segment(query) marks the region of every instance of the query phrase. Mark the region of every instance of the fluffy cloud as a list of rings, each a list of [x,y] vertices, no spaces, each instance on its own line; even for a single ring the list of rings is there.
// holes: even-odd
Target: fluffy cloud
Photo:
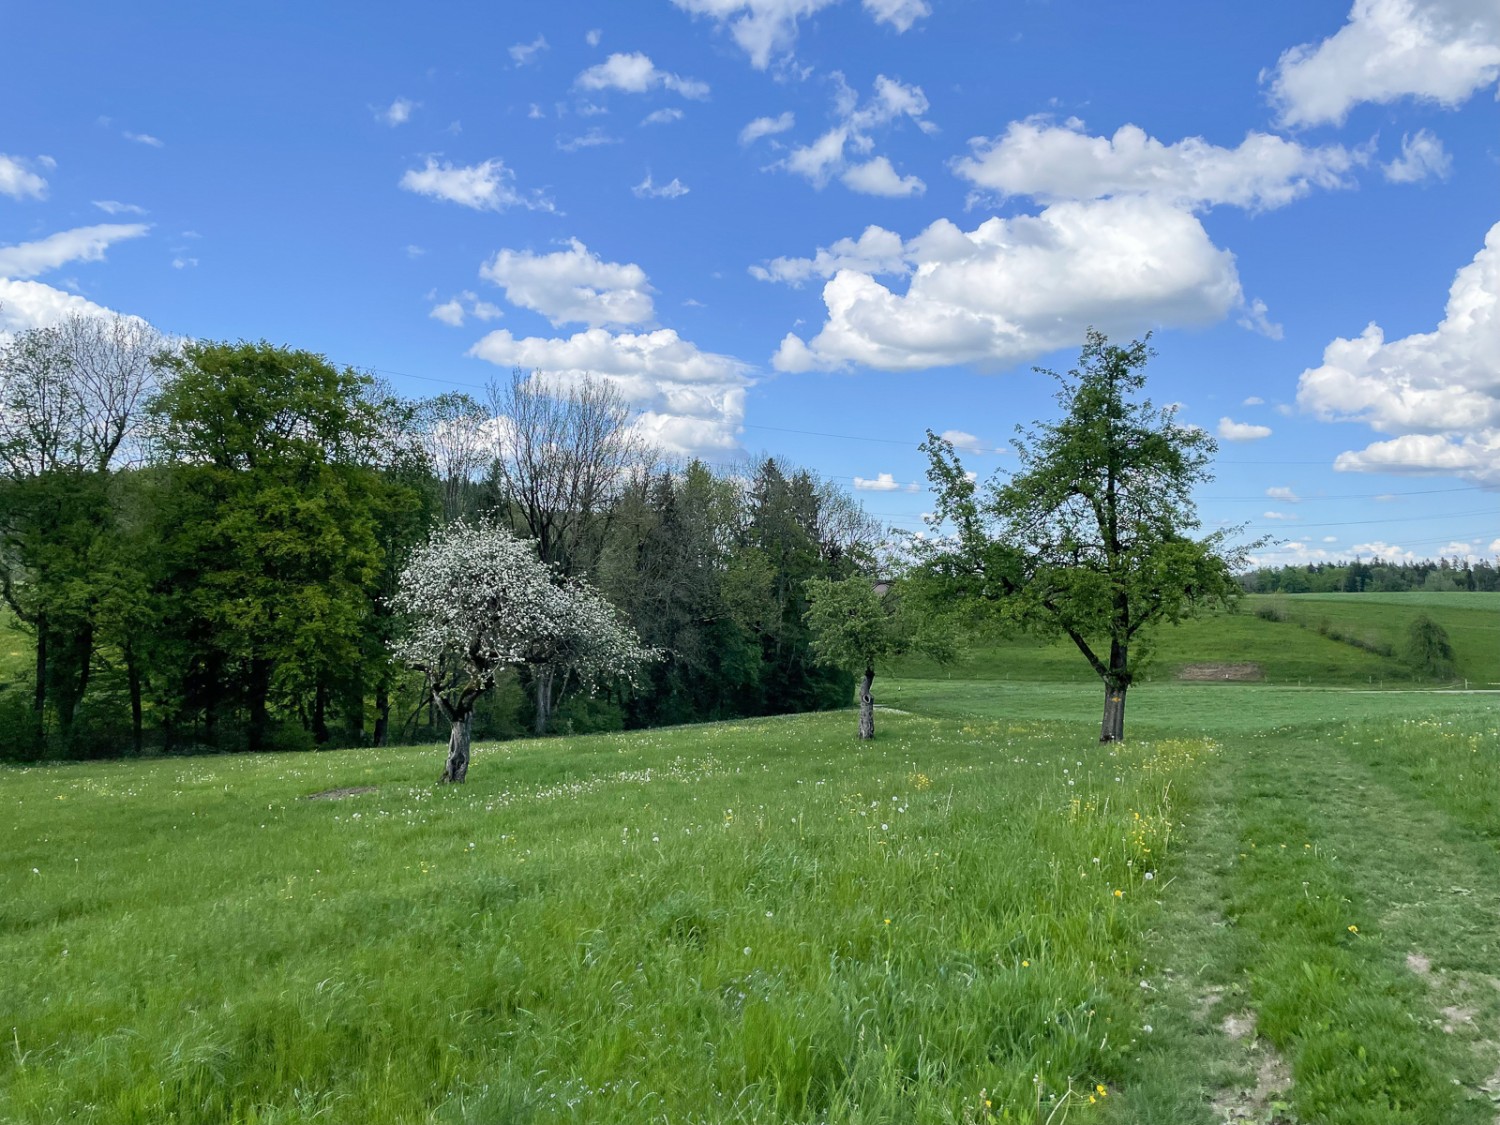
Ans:
[[[499,211],[518,205],[534,210],[553,211],[553,204],[539,194],[523,195],[514,186],[515,174],[496,157],[473,166],[457,166],[445,161],[441,164],[429,156],[423,169],[409,169],[398,183],[402,189],[433,198],[453,202],[473,209]]]
[[[1326,347],[1321,367],[1304,371],[1299,382],[1297,405],[1324,420],[1360,421],[1395,438],[1339,455],[1334,468],[1350,471],[1446,472],[1487,484],[1500,485],[1500,225],[1490,228],[1484,246],[1471,262],[1458,271],[1449,292],[1445,316],[1435,331],[1387,341],[1380,327],[1373,323],[1356,339],[1338,338]]]
[[[857,363],[883,370],[911,370],[965,363],[996,369],[1075,344],[1090,324],[1110,335],[1130,335],[1153,325],[1189,326],[1217,322],[1243,300],[1232,255],[1215,247],[1194,215],[1150,199],[1128,198],[1054,204],[1035,216],[996,217],[967,232],[943,218],[900,247],[904,264],[914,272],[904,294],[895,293],[866,270],[840,267],[822,290],[829,319],[810,342],[789,333],[774,358],[774,366],[783,371],[838,368]],[[885,240],[867,230],[859,242],[874,245]]]
[[[1265,511],[1262,515],[1262,519],[1277,521],[1296,521],[1299,517],[1293,514],[1286,513],[1275,511]]]
[[[626,400],[641,412],[636,424],[641,433],[669,454],[688,456],[737,451],[739,429],[743,419],[745,387],[749,384],[749,367],[730,357],[704,352],[669,328],[645,333],[614,333],[602,328],[592,328],[566,338],[516,337],[504,329],[490,333],[473,346],[469,354],[506,368],[527,368],[550,385],[564,387],[588,377],[604,379],[616,386]]]
[[[594,327],[605,325],[632,325],[650,323],[655,317],[650,285],[644,269],[633,263],[605,262],[578,240],[571,239],[566,250],[541,255],[504,249],[480,269],[481,276],[503,288],[510,303],[541,313],[557,326],[574,321]]]
[[[410,118],[417,103],[403,97],[397,97],[386,109],[374,111],[376,119],[392,127],[398,126],[407,122]]]
[[[773,56],[789,53],[796,40],[799,22],[838,2],[838,0],[672,0],[678,7],[696,16],[705,16],[728,28],[736,42],[749,56],[753,66],[765,70]],[[879,23],[889,24],[899,32],[905,32],[919,19],[931,13],[928,0],[862,0],[863,7]]]
[[[1272,435],[1272,430],[1267,426],[1236,422],[1226,416],[1219,420],[1217,431],[1218,436],[1225,440],[1235,442],[1245,442],[1263,439]]]
[[[949,429],[942,432],[939,437],[953,445],[956,450],[975,453],[995,452],[992,448],[986,446],[977,436],[967,432]]]
[[[121,134],[127,140],[155,148],[161,148],[165,147],[165,142],[155,136],[147,134],[126,131]]]
[[[886,156],[878,156],[867,163],[849,166],[840,177],[841,181],[852,190],[864,194],[889,197],[907,197],[924,193],[926,185],[922,180],[914,175],[900,176]]]
[[[674,199],[689,193],[690,189],[675,177],[669,182],[664,184],[655,184],[649,171],[642,182],[632,188],[632,192],[639,198],[661,198]]]
[[[684,97],[698,99],[707,97],[710,91],[708,84],[695,79],[684,78],[658,69],[645,53],[612,53],[604,62],[591,67],[580,73],[575,83],[579,88],[589,90],[618,90],[629,93],[644,93],[659,87],[674,91]]]
[[[31,160],[0,153],[0,194],[19,200],[31,198],[45,199],[48,186],[47,181],[35,168],[49,171],[56,167],[53,158],[44,156]]]
[[[915,176],[900,177],[886,157],[874,157],[860,164],[850,164],[848,152],[869,156],[874,146],[873,131],[908,118],[926,133],[935,128],[923,117],[930,105],[920,86],[908,86],[883,74],[876,77],[873,95],[861,104],[855,91],[845,83],[842,74],[834,72],[837,123],[809,144],[796,147],[773,167],[800,175],[820,189],[836,174],[853,190],[880,195],[911,196],[925,190],[925,184]]]
[[[108,247],[119,241],[143,236],[151,228],[144,224],[101,224],[56,233],[40,240],[0,248],[0,277],[13,280],[31,278],[73,261],[93,261],[102,260]]]
[[[758,117],[747,124],[739,134],[740,145],[748,145],[763,137],[774,135],[790,130],[795,124],[795,118],[792,111],[787,111],[774,118],[767,116]]]
[[[10,335],[33,328],[51,326],[71,315],[112,315],[112,311],[81,297],[38,282],[0,279],[0,344]]]
[[[104,224],[60,232],[37,241],[0,248],[0,341],[14,333],[55,324],[70,315],[112,315],[112,311],[77,295],[28,279],[74,261],[99,261],[112,243],[145,235],[151,228],[144,224]]]
[[[1400,158],[1382,165],[1382,171],[1389,181],[1397,183],[1416,183],[1430,178],[1446,179],[1451,172],[1452,162],[1440,139],[1427,130],[1421,129],[1414,135],[1403,135]]]
[[[910,271],[905,256],[905,245],[899,235],[871,224],[856,241],[847,237],[837,241],[827,248],[819,248],[814,258],[798,258],[778,257],[763,265],[750,266],[749,271],[754,278],[765,281],[778,281],[798,286],[815,276],[826,279],[845,269],[876,275],[903,275]]]
[[[1271,96],[1284,126],[1342,123],[1350,109],[1363,102],[1388,103],[1407,96],[1430,100],[1453,108],[1500,77],[1500,8],[1491,0],[1355,0],[1346,24],[1334,35],[1315,45],[1305,44],[1285,51],[1270,76]]]
[[[471,315],[477,319],[487,321],[503,317],[503,312],[497,305],[481,300],[473,291],[465,291],[447,301],[437,305],[430,311],[429,316],[453,327],[461,327],[465,321],[466,316]]]
[[[1367,154],[1335,145],[1312,149],[1277,136],[1252,131],[1236,149],[1219,147],[1197,136],[1166,145],[1134,125],[1124,125],[1111,137],[1088,135],[1076,117],[1058,125],[1043,117],[1012,123],[999,137],[971,139],[972,155],[954,161],[954,170],[960,177],[1003,196],[1030,196],[1042,202],[1097,199],[1128,195],[1144,196],[1192,209],[1226,204],[1257,210],[1284,206],[1314,189],[1348,187],[1347,172],[1368,160]]]
[[[1265,493],[1267,497],[1293,503],[1299,503],[1301,499],[1292,488],[1283,486],[1273,486],[1266,489]]]

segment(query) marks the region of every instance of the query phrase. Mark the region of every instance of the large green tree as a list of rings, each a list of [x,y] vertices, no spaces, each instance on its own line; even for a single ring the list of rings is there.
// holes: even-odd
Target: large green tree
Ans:
[[[922,448],[930,458],[929,478],[938,497],[935,513],[953,529],[951,537],[919,547],[931,574],[945,584],[951,596],[991,601],[1003,617],[1035,633],[1068,637],[1104,683],[1105,698],[1100,741],[1123,738],[1126,697],[1155,626],[1179,620],[1205,606],[1230,602],[1239,592],[1231,574],[1251,547],[1232,548],[1229,530],[1195,538],[1199,525],[1192,490],[1212,478],[1210,463],[1217,445],[1205,431],[1179,423],[1172,408],[1158,409],[1142,397],[1145,366],[1154,353],[1143,340],[1121,348],[1090,329],[1076,367],[1065,375],[1044,371],[1060,383],[1056,398],[1063,417],[1021,429],[1013,444],[1021,462],[1017,472],[981,486],[963,469],[953,445],[930,432]]]
[[[391,485],[379,470],[390,435],[388,410],[369,375],[333,366],[319,355],[256,342],[191,344],[163,360],[163,387],[153,404],[160,445],[173,479],[162,513],[179,636],[187,640],[184,703],[212,723],[225,708],[243,709],[250,749],[264,745],[274,703],[301,717],[319,742],[327,740],[329,701],[348,686],[348,677],[369,654],[363,642],[385,561],[378,530]]]

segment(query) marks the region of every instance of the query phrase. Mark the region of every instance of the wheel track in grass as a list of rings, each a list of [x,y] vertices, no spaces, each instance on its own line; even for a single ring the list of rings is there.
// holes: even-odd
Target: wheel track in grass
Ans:
[[[1500,845],[1494,835],[1449,814],[1408,774],[1400,761],[1374,753],[1357,759],[1342,742],[1336,749],[1348,775],[1367,799],[1367,808],[1378,814],[1400,806],[1413,833],[1424,842],[1424,864],[1406,869],[1396,852],[1377,847],[1362,852],[1354,862],[1368,880],[1382,881],[1403,893],[1386,903],[1380,923],[1396,954],[1406,947],[1401,964],[1426,986],[1436,1009],[1439,1029],[1470,1047],[1480,1071],[1479,1081],[1466,1081],[1464,1086],[1492,1104],[1492,1121],[1500,1125]],[[1325,751],[1333,740],[1322,741]]]
[[[1167,895],[1148,970],[1158,976],[1150,1010],[1162,1033],[1140,1059],[1141,1080],[1111,1108],[1117,1121],[1266,1122],[1326,1120],[1371,1125],[1500,1124],[1500,858],[1495,845],[1436,807],[1393,769],[1382,771],[1351,757],[1333,732],[1303,738],[1283,731],[1226,748],[1224,767],[1187,826],[1184,858]],[[1340,1091],[1339,1051],[1348,1051],[1364,1065],[1361,1020],[1367,1016],[1389,1033],[1369,1049],[1411,1079],[1412,1105],[1370,1096],[1351,1066],[1347,1091]],[[1301,891],[1323,899],[1323,911],[1351,915],[1340,936],[1298,926],[1298,903],[1256,902],[1255,884],[1289,865],[1302,868]],[[1291,1062],[1293,1075],[1314,1088],[1283,1090],[1277,1049]],[[1337,993],[1340,979],[1355,986],[1318,1009],[1320,972]],[[1273,1026],[1253,1032],[1260,1007],[1269,1002],[1275,1011]],[[1276,991],[1297,970],[1308,974],[1307,988]],[[1302,939],[1306,962],[1276,962]]]

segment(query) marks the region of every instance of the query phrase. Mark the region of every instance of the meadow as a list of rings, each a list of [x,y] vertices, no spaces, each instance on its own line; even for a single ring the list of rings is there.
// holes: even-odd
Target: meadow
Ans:
[[[1357,690],[1365,673],[1346,666],[1329,683],[1183,684],[1163,674],[1131,691],[1127,743],[1100,747],[1096,684],[982,674],[1016,661],[997,649],[933,678],[912,667],[877,682],[878,740],[859,746],[851,712],[479,746],[467,786],[437,788],[441,747],[44,765],[0,771],[0,1034],[0,1122],[695,1122],[1210,1123],[1224,1120],[1493,1125],[1500,1088],[1500,748],[1495,694]],[[1316,630],[1244,615],[1240,623],[1285,639],[1284,668],[1317,666]],[[1337,644],[1350,663],[1372,654]]]

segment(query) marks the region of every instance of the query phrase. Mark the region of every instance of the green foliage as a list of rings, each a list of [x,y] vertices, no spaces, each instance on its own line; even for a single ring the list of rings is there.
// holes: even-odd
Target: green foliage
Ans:
[[[1199,526],[1191,490],[1207,479],[1215,443],[1204,431],[1178,424],[1171,409],[1159,411],[1138,397],[1145,385],[1142,370],[1152,353],[1142,340],[1120,348],[1090,330],[1077,369],[1057,378],[1063,418],[1024,430],[1015,442],[1021,469],[980,489],[963,469],[953,445],[929,431],[926,444],[938,516],[955,528],[951,540],[914,544],[933,579],[947,583],[954,598],[973,597],[993,601],[1006,618],[1032,633],[1068,637],[1104,682],[1120,712],[1106,711],[1103,738],[1118,738],[1123,733],[1123,697],[1135,674],[1135,665],[1155,626],[1179,621],[1205,606],[1228,605],[1239,591],[1230,575],[1246,549],[1232,550],[1224,530],[1196,540],[1189,534]]]
[[[1403,655],[1421,674],[1434,678],[1446,678],[1452,675],[1454,668],[1454,651],[1446,630],[1431,617],[1424,613],[1414,618],[1409,626]]]
[[[151,406],[167,461],[168,484],[158,514],[172,634],[185,640],[171,659],[179,719],[202,715],[211,726],[227,708],[243,707],[251,749],[266,737],[272,704],[303,711],[319,742],[328,740],[329,703],[368,652],[363,642],[386,561],[378,532],[383,514],[408,500],[406,489],[380,472],[388,407],[375,396],[371,378],[330,365],[319,356],[263,344],[194,343],[164,360],[164,387]]]

